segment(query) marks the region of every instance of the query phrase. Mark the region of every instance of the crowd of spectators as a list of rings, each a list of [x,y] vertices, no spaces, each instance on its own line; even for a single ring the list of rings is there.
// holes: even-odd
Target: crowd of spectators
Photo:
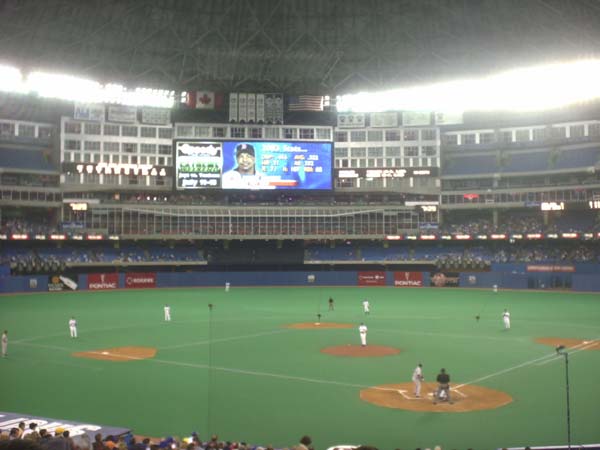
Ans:
[[[204,253],[202,249],[188,243],[175,245],[147,244],[131,244],[123,245],[119,248],[115,248],[110,244],[89,246],[84,244],[78,245],[74,243],[62,243],[59,247],[52,243],[43,242],[25,246],[15,242],[5,243],[0,254],[0,264],[9,265],[12,271],[19,274],[46,273],[53,272],[66,266],[105,264],[109,263],[113,265],[143,263],[196,263],[205,261]]]
[[[430,263],[442,268],[483,269],[494,263],[564,262],[569,263],[600,262],[600,246],[593,243],[585,244],[579,241],[567,242],[532,241],[521,242],[517,245],[506,242],[450,242],[425,242],[382,244],[339,243],[333,247],[329,244],[310,244],[304,248],[304,262],[369,263]],[[108,244],[95,244],[92,248],[85,244],[68,243],[56,248],[56,243],[38,243],[33,247],[10,242],[4,244],[0,259],[0,264],[8,265],[14,274],[50,273],[66,267],[79,267],[110,264],[116,266],[154,263],[159,265],[180,264],[202,264],[210,262],[205,249],[190,243],[173,245],[156,243],[152,244],[129,244],[123,248],[115,248]],[[271,254],[270,260],[276,261],[277,257]],[[285,254],[281,254],[281,262],[285,261]]]
[[[26,423],[21,421],[18,426],[7,430],[0,430],[0,450],[160,450],[164,449],[173,450],[315,450],[311,437],[307,435],[302,436],[297,444],[277,449],[271,444],[263,445],[250,444],[244,441],[234,441],[220,440],[218,435],[213,435],[207,440],[202,440],[197,432],[192,432],[189,437],[181,438],[170,436],[163,438],[153,438],[127,433],[119,436],[95,434],[93,441],[85,434],[72,437],[67,429],[60,427],[52,429],[39,429],[35,422]],[[346,450],[378,450],[375,446],[363,445],[349,446],[345,445],[338,448]],[[439,444],[422,450],[443,450]]]
[[[573,243],[539,242],[526,242],[515,245],[508,242],[480,243],[400,243],[384,245],[370,244],[363,246],[359,244],[349,245],[342,245],[336,249],[326,245],[310,245],[305,250],[305,261],[333,261],[392,262],[409,263],[432,262],[440,266],[452,266],[462,268],[483,268],[492,263],[564,262],[600,262],[600,247],[596,245],[585,245],[578,241]]]

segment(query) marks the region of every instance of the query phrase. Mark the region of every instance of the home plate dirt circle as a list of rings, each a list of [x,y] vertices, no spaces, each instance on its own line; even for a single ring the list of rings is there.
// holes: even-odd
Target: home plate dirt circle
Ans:
[[[342,346],[334,346],[321,349],[322,353],[338,356],[359,357],[378,357],[398,354],[402,351],[397,348],[384,346],[370,345],[364,346],[347,344]]]
[[[354,328],[356,325],[340,323],[322,322],[305,322],[301,323],[288,324],[284,326],[285,328],[298,329],[345,329]]]
[[[493,409],[507,405],[513,401],[512,397],[504,392],[475,385],[469,385],[461,386],[456,383],[457,389],[451,388],[451,394],[452,404],[445,402],[434,404],[432,394],[437,388],[437,383],[422,383],[420,399],[414,396],[414,383],[408,383],[380,385],[361,390],[360,395],[361,400],[383,407],[415,411],[453,413]]]
[[[535,342],[542,344],[551,346],[555,348],[560,345],[562,345],[569,349],[573,348],[579,350],[600,350],[600,340],[589,340],[569,338],[545,337],[535,338]]]
[[[82,358],[123,362],[128,361],[133,361],[153,358],[157,352],[156,348],[129,346],[121,347],[114,348],[93,350],[73,353],[72,356]]]

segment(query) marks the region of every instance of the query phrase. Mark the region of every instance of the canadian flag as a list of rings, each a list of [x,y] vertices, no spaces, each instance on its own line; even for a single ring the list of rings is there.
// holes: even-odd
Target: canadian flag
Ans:
[[[218,109],[222,107],[223,99],[223,95],[218,93],[207,91],[192,91],[187,93],[187,102],[188,107],[195,109]]]

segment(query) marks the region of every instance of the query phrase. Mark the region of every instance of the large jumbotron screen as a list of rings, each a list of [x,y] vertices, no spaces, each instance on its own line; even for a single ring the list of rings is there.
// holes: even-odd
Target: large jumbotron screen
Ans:
[[[333,186],[332,161],[333,146],[332,142],[262,141],[246,141],[229,140],[225,141],[176,141],[175,146],[176,190],[197,189],[222,189],[267,190],[283,189],[294,190],[331,190]]]

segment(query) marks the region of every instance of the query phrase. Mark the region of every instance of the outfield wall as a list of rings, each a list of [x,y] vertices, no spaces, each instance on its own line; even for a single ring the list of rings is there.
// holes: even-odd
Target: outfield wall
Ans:
[[[526,271],[525,265],[509,265],[505,267],[496,266],[493,272],[477,272],[447,273],[441,283],[437,275],[427,272],[377,271],[319,271],[243,272],[239,271],[225,272],[159,272],[88,274],[70,275],[79,290],[102,290],[136,288],[160,288],[224,286],[227,281],[233,286],[346,286],[428,287],[436,285],[440,287],[489,288],[496,284],[502,289],[555,289],[600,292],[600,265],[587,265],[580,272],[578,266],[574,272],[534,271]],[[72,290],[60,282],[53,284],[59,275],[31,275],[29,276],[0,276],[0,293],[60,291]],[[308,282],[310,275],[314,275],[314,281]]]

